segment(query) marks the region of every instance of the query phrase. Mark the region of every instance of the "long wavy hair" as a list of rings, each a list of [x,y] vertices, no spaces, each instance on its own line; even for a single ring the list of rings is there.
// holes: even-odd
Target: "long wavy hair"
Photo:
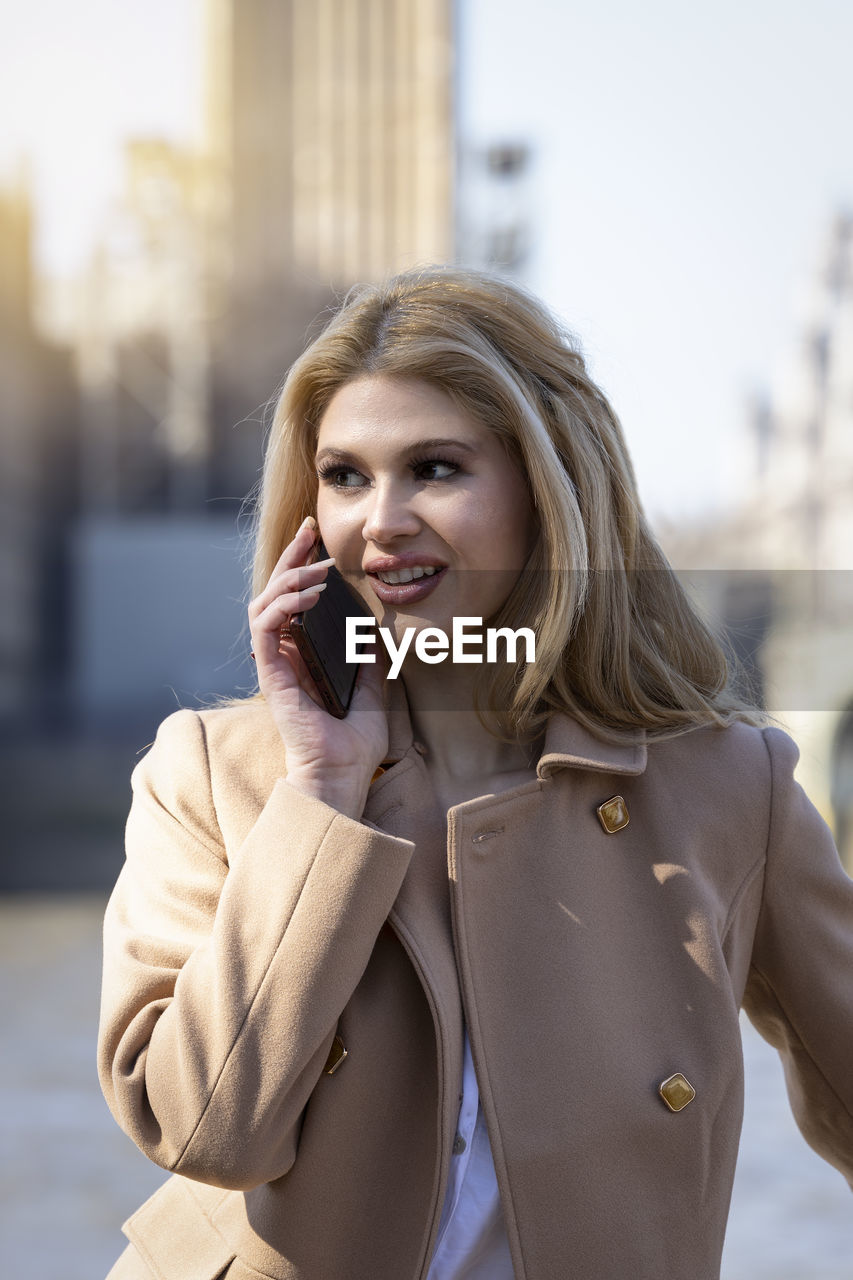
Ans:
[[[526,476],[539,527],[536,544],[513,590],[491,626],[532,627],[536,635],[536,663],[501,663],[480,667],[475,706],[482,720],[500,738],[530,740],[554,710],[565,712],[602,737],[642,729],[654,736],[670,736],[700,725],[725,725],[737,718],[758,724],[763,716],[735,692],[725,650],[694,609],[647,525],[619,421],[607,400],[589,376],[575,340],[536,299],[514,283],[471,269],[435,267],[405,272],[383,284],[353,288],[324,330],[290,369],[272,419],[257,509],[253,589],[258,594],[305,515],[315,515],[318,483],[314,460],[319,424],[333,396],[346,383],[368,375],[423,380],[443,390],[461,410],[496,433]]]

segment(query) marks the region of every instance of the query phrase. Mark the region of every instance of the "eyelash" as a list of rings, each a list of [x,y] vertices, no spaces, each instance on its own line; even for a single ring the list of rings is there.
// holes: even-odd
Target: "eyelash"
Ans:
[[[452,478],[461,468],[459,463],[447,458],[430,455],[424,457],[411,459],[408,465],[411,471],[416,474],[422,468],[428,466],[443,466],[451,468],[451,474],[447,476],[435,477],[425,483],[437,483]],[[320,481],[339,489],[357,489],[363,486],[357,485],[334,484],[335,477],[348,474],[359,474],[356,468],[329,461],[317,469]]]

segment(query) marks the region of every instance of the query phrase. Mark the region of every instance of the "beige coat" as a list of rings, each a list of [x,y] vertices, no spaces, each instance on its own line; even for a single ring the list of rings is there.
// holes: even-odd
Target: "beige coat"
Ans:
[[[282,781],[283,749],[263,704],[170,716],[135,774],[127,860],[107,912],[100,1063],[103,1088],[117,1120],[149,1157],[176,1174],[124,1227],[133,1245],[113,1274],[174,1280],[339,1280],[413,1280],[426,1274],[443,1199],[459,1099],[465,1014],[518,1280],[710,1280],[718,1274],[742,1113],[741,1002],[784,1058],[793,1106],[808,1141],[853,1179],[853,886],[842,871],[827,828],[791,779],[796,748],[777,730],[699,730],[665,743],[604,745],[565,717],[552,718],[535,782],[437,814],[423,759],[402,711],[392,721],[392,767],[373,785],[362,823],[299,794]],[[677,1113],[667,1108],[658,1086],[677,1072],[687,1078],[696,1097]],[[617,793],[627,804],[628,826],[607,834],[595,810]]]

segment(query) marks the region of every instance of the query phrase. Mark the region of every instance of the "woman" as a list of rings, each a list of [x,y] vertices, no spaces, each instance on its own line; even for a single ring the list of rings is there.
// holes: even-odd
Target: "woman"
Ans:
[[[807,1139],[848,1176],[852,1173],[853,893],[822,822],[791,778],[797,750],[730,691],[724,655],[690,607],[645,525],[618,422],[573,347],[541,306],[512,285],[464,270],[434,269],[355,293],[289,373],[272,426],[260,502],[254,600],[248,609],[261,696],[229,707],[170,716],[135,775],[127,861],[107,912],[100,1066],[104,1091],[119,1122],[149,1156],[176,1175],[125,1225],[131,1243],[111,1277],[432,1280],[717,1277],[743,1107],[739,1005],[784,1056],[793,1107]],[[535,632],[535,661],[508,650],[489,663],[430,661],[410,643],[398,680],[364,664],[347,718],[327,714],[289,634],[289,618],[317,606],[332,559],[398,647],[406,630],[449,633],[458,616]],[[312,562],[318,530],[329,556]]]

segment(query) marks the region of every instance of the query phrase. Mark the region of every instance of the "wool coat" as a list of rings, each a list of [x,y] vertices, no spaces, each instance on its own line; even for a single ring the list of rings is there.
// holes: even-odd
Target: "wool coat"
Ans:
[[[806,1139],[850,1180],[853,1173],[853,893],[825,825],[792,777],[797,748],[779,729],[699,729],[669,741],[604,743],[563,715],[552,716],[534,781],[439,812],[405,709],[394,711],[386,772],[373,785],[360,822],[288,787],[283,746],[262,701],[241,706],[171,715],[134,775],[126,861],[107,910],[99,1064],[103,1088],[117,1121],[147,1155],[174,1175],[124,1226],[131,1243],[111,1275],[176,1280],[419,1280],[430,1264],[451,1159],[467,1023],[516,1276],[521,1280],[714,1280],[718,1275],[742,1115],[741,1005],[783,1057],[792,1108]]]

